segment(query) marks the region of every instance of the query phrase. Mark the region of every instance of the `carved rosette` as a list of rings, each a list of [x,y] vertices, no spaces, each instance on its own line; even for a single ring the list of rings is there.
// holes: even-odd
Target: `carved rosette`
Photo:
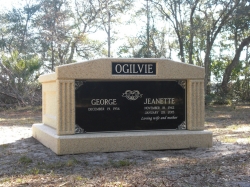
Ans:
[[[178,130],[186,130],[187,129],[186,125],[186,121],[184,121],[178,126]]]
[[[87,132],[83,130],[85,129],[82,129],[79,125],[75,124],[75,134],[82,134]]]
[[[186,81],[184,80],[179,80],[177,81],[180,86],[185,90],[186,88]]]
[[[75,90],[79,89],[84,83],[84,81],[76,80],[75,83]]]

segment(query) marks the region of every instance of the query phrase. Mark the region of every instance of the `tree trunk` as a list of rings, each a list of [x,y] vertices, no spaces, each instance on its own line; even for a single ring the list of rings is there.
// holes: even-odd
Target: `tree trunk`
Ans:
[[[177,34],[178,40],[180,47],[179,45],[180,49],[180,54],[181,62],[185,63],[184,48],[183,38],[182,38],[179,30],[175,29]]]
[[[250,36],[246,37],[248,38],[243,39],[243,40],[236,51],[236,53],[231,63],[232,64],[230,64],[226,67],[225,72],[223,76],[222,87],[222,91],[225,93],[229,92],[228,91],[228,83],[230,79],[231,74],[233,70],[239,63],[239,59],[242,51],[244,47],[250,44]]]
[[[52,53],[51,60],[51,70],[54,71],[54,63],[55,65],[54,58],[54,53],[53,40],[51,43],[51,55]]]
[[[210,57],[211,53],[212,45],[210,41],[210,32],[208,32],[207,35],[206,44],[207,42],[205,58],[204,62],[205,70],[205,75],[204,86],[205,94],[209,94],[210,92],[209,86],[210,84],[210,65],[211,61]]]
[[[66,62],[67,64],[72,63],[72,60],[74,56],[76,45],[77,41],[75,40],[73,40],[71,46],[70,51],[70,55]]]
[[[209,53],[206,53],[205,58],[204,64],[205,68],[205,75],[204,86],[205,94],[209,94],[207,90],[208,90],[207,87],[208,87],[209,79],[210,79],[209,76],[209,66],[210,68],[209,63],[210,63],[209,60],[209,56],[207,54]]]
[[[183,40],[181,37],[179,40],[180,48],[180,52],[181,60],[184,64],[185,62],[184,49],[184,45]]]
[[[190,38],[189,51],[189,64],[193,64],[193,38],[194,36],[191,30],[190,34]]]
[[[192,8],[191,7],[190,22],[190,37],[189,52],[189,64],[193,64],[193,50],[194,46],[193,48],[194,31],[194,23],[193,16],[196,8],[199,1],[200,0],[196,0]]]
[[[147,37],[147,44],[146,51],[147,49],[146,54],[146,58],[150,58],[150,50],[149,52],[150,44],[150,24],[149,9],[148,0],[147,1],[146,9],[147,17],[147,29],[146,27],[147,31],[146,29]]]
[[[109,10],[108,12],[108,57],[111,57],[111,51],[110,53],[111,49],[111,14]]]

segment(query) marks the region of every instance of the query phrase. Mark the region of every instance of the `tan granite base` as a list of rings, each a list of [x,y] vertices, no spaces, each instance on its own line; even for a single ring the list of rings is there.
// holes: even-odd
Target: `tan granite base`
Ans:
[[[114,152],[119,151],[142,150],[151,150],[174,149],[180,149],[202,147],[207,148],[212,146],[212,133],[208,131],[190,131],[186,130],[170,131],[157,131],[123,132],[101,133],[92,133],[69,135],[64,135],[58,136],[56,130],[50,127],[43,124],[33,124],[32,129],[33,137],[35,138],[58,155],[71,154],[76,154],[90,152]]]

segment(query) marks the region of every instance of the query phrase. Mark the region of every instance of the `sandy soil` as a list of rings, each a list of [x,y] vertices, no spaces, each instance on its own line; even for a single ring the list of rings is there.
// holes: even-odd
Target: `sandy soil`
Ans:
[[[214,106],[206,108],[206,130],[213,131],[213,147],[208,149],[163,150],[159,151],[138,151],[107,153],[92,153],[73,155],[57,156],[50,150],[31,137],[31,127],[33,123],[41,122],[41,111],[32,109],[0,111],[0,186],[50,186],[118,186],[134,186],[174,186],[178,187],[195,186],[231,186],[250,187],[250,106],[239,106],[235,109],[228,106]]]

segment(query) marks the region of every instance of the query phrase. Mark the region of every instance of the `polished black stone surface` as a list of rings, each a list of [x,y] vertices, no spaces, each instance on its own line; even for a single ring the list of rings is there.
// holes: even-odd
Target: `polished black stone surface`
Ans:
[[[98,81],[100,82],[90,81],[76,80],[76,89],[75,93],[76,105],[76,124],[78,125],[87,132],[110,131],[142,130],[165,129],[186,129],[186,81],[111,81],[113,82],[105,81]]]

